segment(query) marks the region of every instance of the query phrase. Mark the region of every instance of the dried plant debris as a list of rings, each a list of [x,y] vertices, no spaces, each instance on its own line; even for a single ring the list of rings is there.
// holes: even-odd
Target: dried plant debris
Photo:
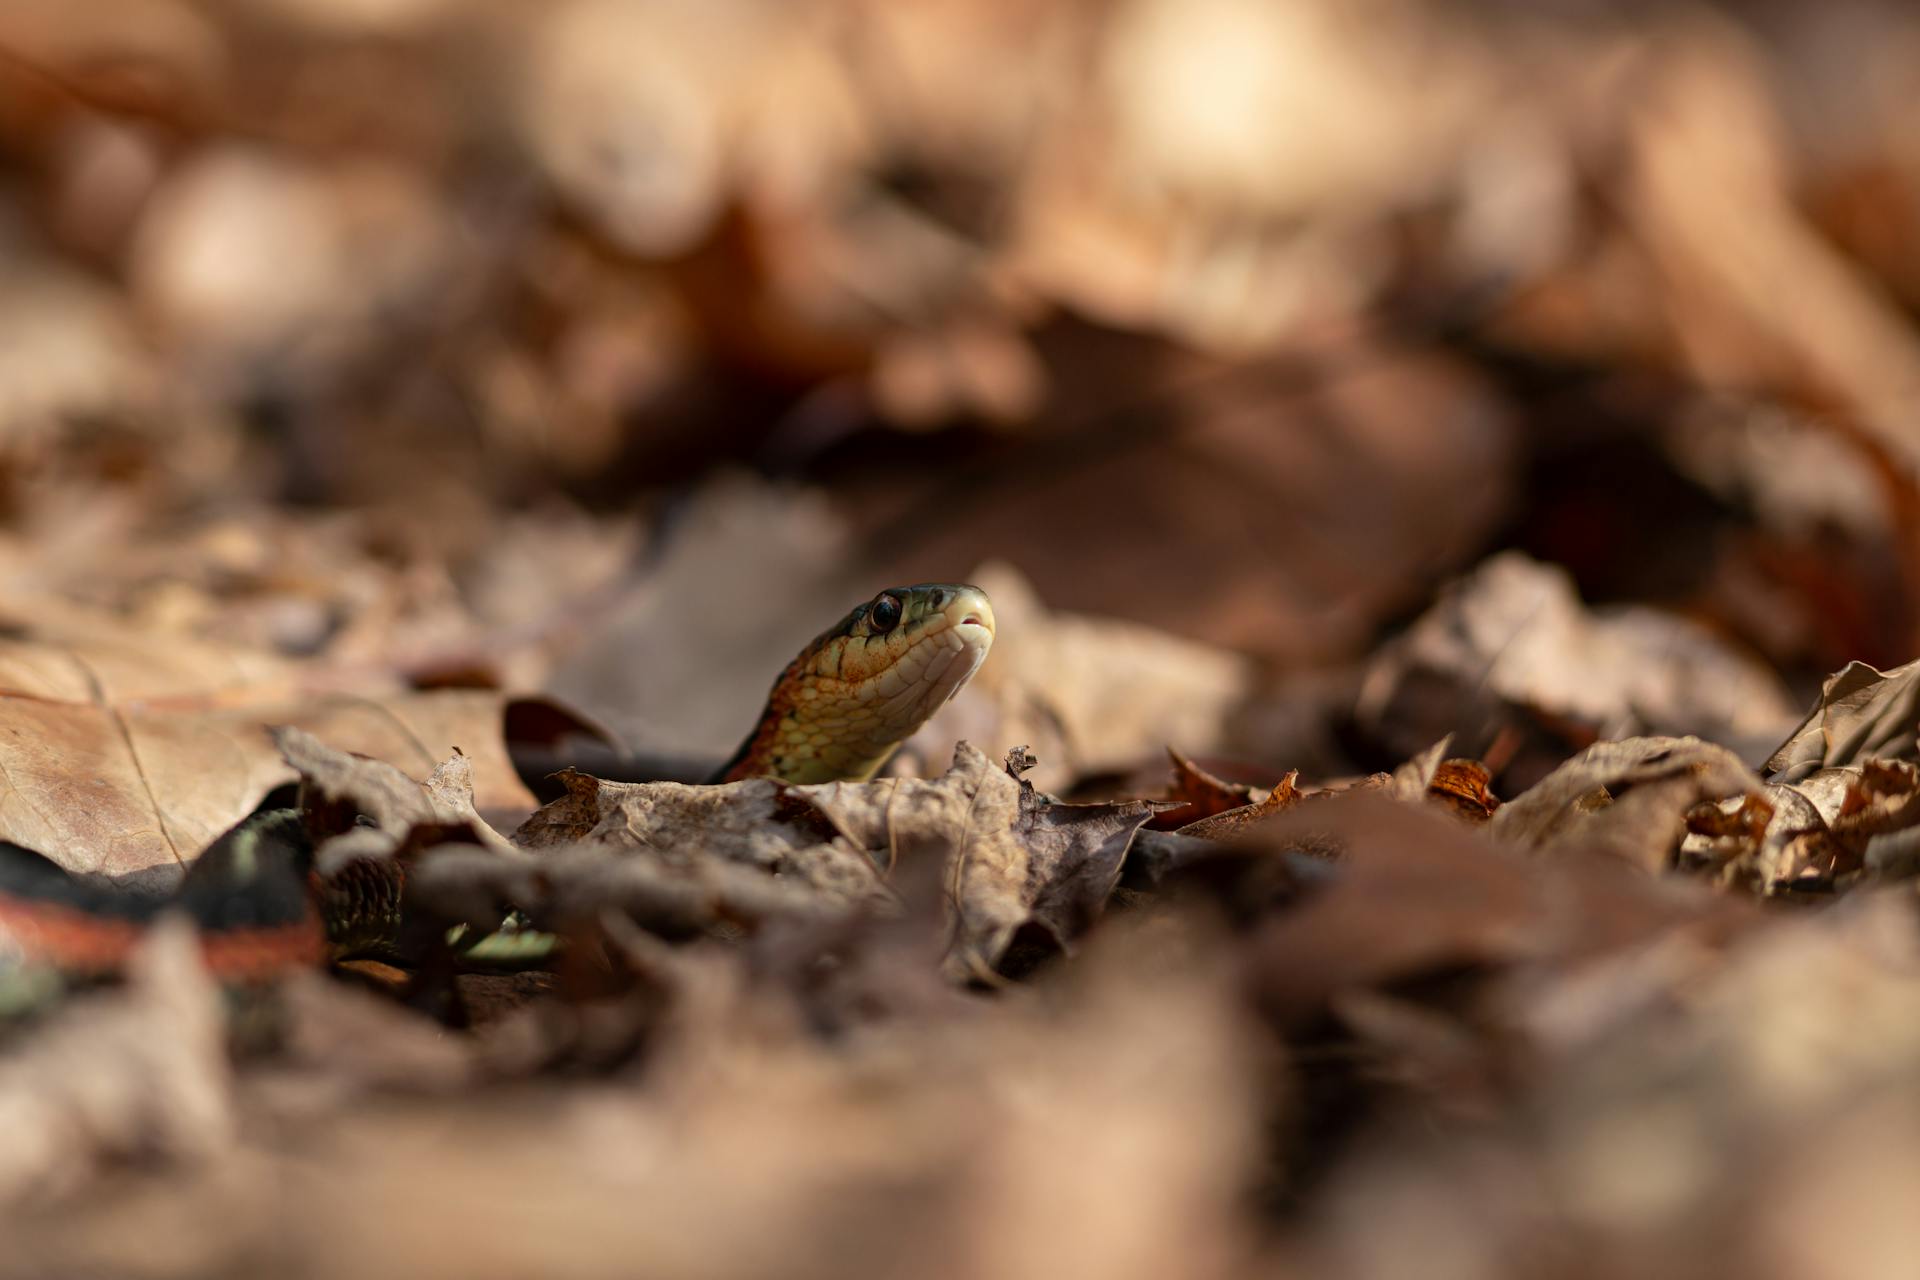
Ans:
[[[1918,8],[1911,4],[1450,4],[1437,0],[808,0],[595,0],[463,5],[444,0],[0,0],[0,1277],[679,1275],[698,1280],[1542,1277],[1906,1277],[1920,1254],[1920,422]],[[798,645],[883,584],[962,577],[986,587],[999,625],[979,676],[868,783],[687,785],[737,742]]]
[[[1594,745],[1532,788],[1503,805],[1493,816],[1488,828],[1497,837],[1546,856],[1559,856],[1573,850],[1603,852],[1655,872],[1664,869],[1677,851],[1686,828],[1686,815],[1697,803],[1760,791],[1760,781],[1728,749],[1692,738],[1634,738]]]
[[[887,881],[939,874],[954,915],[947,968],[955,975],[988,980],[1022,929],[1056,950],[1070,947],[1100,913],[1117,879],[1134,833],[1153,815],[1153,804],[1064,805],[1042,795],[1016,776],[1023,759],[1001,768],[963,742],[947,772],[933,779],[890,778],[871,782],[795,786],[761,779],[705,788],[668,783],[621,785],[575,775],[565,779],[569,794],[538,812],[515,836],[520,846],[535,852],[639,859],[719,909],[723,897],[747,891],[741,868],[772,877],[774,888],[758,893],[760,915],[771,901],[797,902],[803,890],[824,908],[894,900]],[[556,878],[567,875],[563,861],[553,864]]]
[[[1370,667],[1359,716],[1396,741],[1430,726],[1433,733],[1461,730],[1485,740],[1518,709],[1584,728],[1590,739],[1646,733],[1699,736],[1757,753],[1787,729],[1792,713],[1778,678],[1695,622],[1643,607],[1587,609],[1564,571],[1506,552],[1490,560],[1454,587],[1402,637],[1386,647]]]
[[[1775,782],[1795,783],[1820,770],[1857,764],[1870,759],[1913,760],[1920,756],[1920,661],[1882,672],[1856,661],[1827,679],[1814,709],[1762,767]]]
[[[766,778],[715,786],[695,786],[673,783],[621,784],[573,773],[562,776],[568,794],[537,811],[513,836],[518,847],[538,853],[565,848],[591,850],[663,864],[724,863],[756,871],[810,891],[829,901],[852,903],[888,895],[881,868],[864,847],[848,840],[793,788]]]
[[[1484,763],[1475,760],[1452,758],[1441,761],[1425,789],[1426,795],[1449,808],[1459,816],[1471,822],[1489,821],[1502,804],[1490,789],[1491,773]]]
[[[1179,835],[1208,839],[1227,839],[1287,810],[1302,799],[1297,770],[1285,775],[1267,794],[1255,801],[1200,818],[1177,829]]]
[[[1254,803],[1258,798],[1255,788],[1244,784],[1230,783],[1211,774],[1174,748],[1168,748],[1168,756],[1172,764],[1172,773],[1165,797],[1170,807],[1155,815],[1148,824],[1154,830],[1175,830],[1206,818]]]
[[[491,691],[404,692],[379,679],[363,695],[319,689],[315,674],[271,655],[188,642],[160,643],[103,625],[80,636],[0,636],[0,727],[15,744],[6,755],[8,787],[0,799],[0,836],[41,852],[71,871],[121,880],[149,890],[169,888],[208,843],[248,815],[268,792],[295,777],[266,731],[270,724],[300,725],[363,755],[427,771],[453,747],[465,749],[480,804],[494,810],[530,809],[532,800],[508,758],[502,724],[508,698]]]
[[[124,989],[76,1000],[0,1061],[0,1114],[9,1140],[0,1145],[0,1210],[27,1199],[58,1199],[113,1162],[155,1157],[171,1162],[209,1158],[234,1140],[235,1119],[220,990],[205,968],[190,925],[175,916],[155,927],[132,961],[130,982]]]

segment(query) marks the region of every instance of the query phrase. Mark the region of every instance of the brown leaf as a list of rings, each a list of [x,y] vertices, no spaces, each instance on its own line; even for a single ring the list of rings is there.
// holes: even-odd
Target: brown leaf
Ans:
[[[1597,744],[1497,810],[1489,827],[1495,836],[1527,849],[1548,854],[1583,849],[1610,854],[1653,872],[1665,868],[1681,843],[1688,812],[1699,803],[1745,794],[1760,795],[1760,781],[1727,749],[1691,738],[1633,738]]]
[[[450,1091],[471,1085],[477,1071],[470,1043],[448,1037],[439,1026],[386,1000],[352,989],[315,972],[295,975],[282,986],[279,998],[284,1002],[285,1032],[277,1047],[279,1061],[305,1076],[307,1086],[325,1091],[327,1102],[336,1104],[340,1096],[391,1088],[409,1091]]]
[[[1750,879],[1759,888],[1780,877],[1760,869],[1769,825],[1776,820],[1793,821],[1774,799],[1775,788],[1768,788],[1764,794],[1746,794],[1724,800],[1700,802],[1686,813],[1686,833],[1677,865],[1686,870],[1702,864],[1719,869],[1724,879]]]
[[[1451,588],[1402,638],[1389,645],[1371,664],[1358,716],[1404,749],[1454,727],[1478,730],[1499,720],[1502,706],[1524,708],[1567,720],[1612,737],[1632,733],[1697,734],[1714,740],[1762,746],[1786,724],[1792,711],[1777,677],[1694,622],[1648,607],[1589,608],[1582,603],[1567,572],[1509,551],[1495,556]]]
[[[351,860],[385,857],[450,841],[469,841],[510,853],[513,847],[478,816],[473,805],[470,762],[459,751],[436,767],[426,783],[417,782],[388,763],[334,749],[303,729],[279,725],[268,732],[288,764],[298,772],[307,791],[303,798],[308,827],[316,842],[316,865],[326,875]],[[372,819],[374,831],[355,824],[355,814]]]
[[[1210,815],[1179,829],[1179,835],[1217,840],[1230,839],[1287,810],[1300,801],[1302,794],[1297,785],[1298,770],[1287,773],[1268,794],[1257,802]]]
[[[1390,789],[1396,798],[1411,801],[1418,800],[1427,793],[1452,741],[1452,735],[1448,734],[1397,767],[1391,776]]]
[[[955,934],[945,967],[953,977],[989,980],[1023,926],[1038,926],[1051,946],[1066,951],[1104,909],[1136,831],[1153,815],[1153,804],[1142,802],[1069,806],[1052,800],[963,742],[946,774],[926,781],[902,778],[790,788],[790,793],[814,805],[853,844],[887,866],[908,869],[931,862],[945,867],[947,891],[955,916]]]
[[[1440,764],[1427,786],[1426,795],[1469,821],[1482,822],[1489,821],[1502,802],[1489,789],[1491,774],[1482,762],[1465,759],[1447,759]]]
[[[1798,856],[1778,869],[1783,881],[1810,875],[1828,883],[1865,871],[1880,879],[1902,879],[1920,870],[1920,768],[1906,761],[1869,759],[1860,765],[1819,769],[1795,784],[1769,785],[1769,796],[1792,797],[1794,817],[1790,831],[1769,830],[1769,845],[1777,845],[1790,836]]]
[[[1797,783],[1819,769],[1860,764],[1870,758],[1912,760],[1920,756],[1915,740],[1920,733],[1920,662],[1912,662],[1885,672],[1855,661],[1827,678],[1814,708],[1761,767],[1773,782]]]
[[[1171,831],[1226,811],[1254,803],[1257,799],[1255,788],[1245,784],[1226,782],[1203,769],[1173,747],[1167,747],[1167,753],[1173,765],[1172,776],[1165,798],[1177,806],[1155,814],[1148,826],[1153,830]]]
[[[457,747],[469,753],[481,807],[524,810],[532,801],[507,755],[501,728],[505,697],[486,691],[382,692],[367,697],[304,690],[297,668],[268,655],[177,641],[159,643],[102,625],[78,634],[40,638],[0,637],[0,722],[8,784],[0,798],[0,836],[41,852],[72,872],[128,878],[153,889],[171,885],[205,846],[252,811],[269,791],[294,777],[264,730],[267,724],[297,725],[347,749],[426,772]]]
[[[829,900],[847,903],[890,896],[867,846],[838,837],[805,794],[816,788],[794,788],[770,779],[755,779],[718,786],[693,786],[667,782],[636,784],[608,782],[569,770],[560,777],[568,793],[539,810],[514,834],[515,845],[538,853],[565,846],[686,863],[707,860],[735,863],[816,891]]]
[[[758,928],[770,920],[833,918],[847,913],[851,903],[796,878],[769,875],[757,867],[685,850],[620,848],[604,844],[548,847],[537,857],[448,843],[425,853],[408,873],[408,903],[448,924],[466,924],[482,934],[497,928],[509,907],[522,911],[541,928],[568,933],[581,929],[606,912],[622,912],[641,928],[674,940],[726,928]]]
[[[1132,622],[1075,615],[1048,609],[1022,574],[1003,562],[979,566],[970,578],[993,598],[997,621],[994,647],[975,678],[903,748],[903,757],[919,762],[925,775],[944,765],[961,739],[988,744],[996,750],[1018,743],[1032,744],[1041,761],[1033,779],[1042,789],[1063,790],[1084,774],[1130,768],[1174,741],[1202,753],[1233,745],[1230,727],[1257,689],[1255,666],[1244,656]]]
[[[1275,849],[1306,838],[1334,838],[1344,853],[1322,885],[1294,909],[1273,915],[1257,936],[1251,960],[1264,999],[1289,1019],[1320,1010],[1331,995],[1467,965],[1503,965],[1574,958],[1619,948],[1688,922],[1736,922],[1742,917],[1728,902],[1634,876],[1604,859],[1523,860],[1481,832],[1427,807],[1361,793],[1332,798],[1284,816],[1264,829],[1257,838]]]

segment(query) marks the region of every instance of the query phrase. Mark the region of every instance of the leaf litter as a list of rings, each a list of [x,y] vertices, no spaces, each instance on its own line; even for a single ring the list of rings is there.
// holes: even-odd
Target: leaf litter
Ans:
[[[1577,14],[1409,0],[1016,5],[1006,1],[501,5],[282,2],[0,8],[0,1059],[0,1275],[1333,1276],[1898,1275],[1917,1252],[1920,806],[1917,373],[1913,17],[1899,4],[1587,6]],[[781,661],[875,584],[962,576],[988,587],[1001,629],[980,676],[871,783],[692,785],[742,734]],[[269,946],[310,889],[369,925],[319,964],[311,938]],[[288,893],[265,905],[229,888],[266,875]]]
[[[1567,1163],[1570,1192],[1525,1209],[1558,1225],[1610,1230],[1626,1185],[1614,1161],[1642,1162],[1639,1115],[1726,1071],[1768,1073],[1658,1143],[1661,1160],[1719,1158],[1745,1141],[1811,1142],[1819,1134],[1779,1106],[1802,1031],[1731,1035],[1714,1000],[1758,1000],[1761,967],[1884,955],[1916,869],[1901,839],[1920,825],[1920,777],[1905,759],[1847,756],[1785,783],[1696,738],[1636,738],[1595,744],[1515,796],[1496,797],[1493,770],[1436,742],[1392,773],[1261,787],[1224,781],[1176,750],[1160,796],[1070,804],[1034,789],[1025,750],[998,764],[963,742],[944,773],[822,785],[626,783],[566,772],[555,797],[506,835],[477,811],[473,762],[458,752],[418,775],[290,726],[270,735],[294,773],[316,872],[389,865],[415,945],[386,980],[296,972],[271,986],[223,996],[170,916],[126,974],[17,1025],[7,1041],[4,1098],[19,1113],[4,1186],[15,1206],[33,1205],[21,1258],[110,1264],[143,1211],[120,1187],[146,1161],[170,1171],[175,1209],[204,1226],[185,1257],[220,1267],[279,1245],[248,1224],[287,1205],[237,1170],[308,1167],[285,1186],[328,1202],[335,1173],[386,1188],[354,1242],[301,1234],[296,1247],[324,1269],[413,1257],[433,1239],[459,1257],[522,1256],[537,1222],[583,1212],[607,1238],[680,1257],[659,1235],[688,1215],[724,1240],[771,1221],[814,1267],[869,1265],[896,1232],[957,1231],[976,1242],[944,1264],[956,1274],[988,1274],[1097,1232],[1103,1274],[1179,1265],[1229,1277],[1293,1256],[1346,1257],[1350,1188],[1377,1180],[1380,1144],[1403,1144],[1393,1192],[1481,1214],[1533,1184],[1540,1161]],[[463,963],[457,938],[508,928],[547,942],[515,975]],[[494,1187],[452,1171],[484,1161],[506,1133],[524,1172],[573,1170],[568,1186]],[[1850,908],[1803,923],[1770,918],[1757,904],[1815,882]],[[856,1205],[907,1196],[905,1220],[836,1234],[827,1186]],[[1815,716],[1842,741],[1886,720],[1881,699],[1825,699]],[[1261,1189],[1277,1203],[1317,1206],[1297,1231],[1285,1209],[1263,1226],[1236,1206]],[[774,1266],[752,1244],[703,1251],[726,1275]],[[720,1194],[728,1150],[752,1152],[755,1176]],[[440,1233],[480,1202],[491,1224],[449,1246]],[[1460,1132],[1457,1149],[1392,1135],[1417,1122]],[[1898,964],[1872,977],[1895,1002],[1920,989]],[[539,1254],[592,1274],[595,1254],[548,1242]],[[1869,1083],[1908,1057],[1828,1065]],[[1651,1052],[1680,1074],[1637,1095]],[[1574,1050],[1629,1063],[1606,1085]],[[1073,1175],[1091,1148],[1107,1152],[1086,1195]],[[632,1196],[665,1198],[639,1215],[611,1211]],[[1523,1229],[1496,1213],[1472,1239]],[[1704,1173],[1659,1193],[1685,1205]],[[573,1098],[581,1072],[614,1088]],[[1128,1186],[1152,1211],[1112,1209]]]

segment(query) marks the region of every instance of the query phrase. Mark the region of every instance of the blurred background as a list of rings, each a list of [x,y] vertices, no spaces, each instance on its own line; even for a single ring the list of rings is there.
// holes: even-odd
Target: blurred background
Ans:
[[[1573,746],[1634,728],[1702,732],[1764,755],[1826,673],[1854,657],[1887,666],[1915,654],[1920,578],[1919,134],[1920,18],[1907,4],[1435,0],[281,0],[0,0],[0,591],[11,614],[84,605],[155,630],[394,670],[416,683],[555,690],[663,765],[724,755],[792,647],[888,581],[981,577],[1002,603],[1002,658],[943,732],[1036,743],[1052,785],[1125,770],[1167,744],[1258,771],[1377,769],[1454,730],[1517,788]]]
[[[999,626],[991,658],[895,766],[937,772],[963,737],[994,758],[1026,743],[1043,792],[1164,795],[1169,745],[1232,784],[1321,783],[1449,754],[1482,760],[1507,800],[1596,740],[1692,732],[1761,762],[1838,667],[1920,654],[1920,5],[1884,0],[0,0],[0,818],[133,835],[104,849],[47,838],[71,868],[169,874],[288,776],[258,725],[268,717],[423,774],[459,744],[487,814],[524,815],[553,765],[687,779],[729,753],[796,647],[886,584],[961,579],[990,590]],[[1367,853],[1327,879],[1277,861],[1217,875],[1204,916],[1139,911],[1131,879],[1082,955],[986,999],[938,984],[922,944],[936,913],[672,948],[626,925],[606,987],[509,987],[495,1035],[460,1036],[339,982],[296,980],[280,1056],[230,1059],[214,988],[175,936],[139,962],[132,986],[0,1057],[0,1199],[90,1189],[67,1213],[10,1218],[0,1275],[563,1275],[1056,1277],[1906,1277],[1920,1248],[1920,960],[1909,839],[1895,866],[1757,905],[1567,852],[1499,859],[1435,813],[1409,806],[1347,832]],[[1845,805],[1854,833],[1913,835],[1911,672]],[[1676,775],[1636,793],[1719,799],[1686,748],[1658,748]]]

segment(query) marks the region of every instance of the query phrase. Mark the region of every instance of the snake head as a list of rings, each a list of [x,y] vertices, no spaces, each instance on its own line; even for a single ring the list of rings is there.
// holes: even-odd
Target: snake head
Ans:
[[[838,626],[815,642],[807,666],[816,693],[812,701],[845,699],[849,708],[863,706],[873,709],[881,723],[907,736],[964,685],[985,658],[994,635],[994,616],[988,597],[979,588],[964,584],[924,584],[885,590],[852,610]]]
[[[722,776],[728,778],[769,775],[803,783],[871,777],[899,745],[965,684],[986,656],[994,635],[994,614],[985,592],[966,584],[932,583],[884,590],[858,606],[806,648],[777,680],[759,724]]]

